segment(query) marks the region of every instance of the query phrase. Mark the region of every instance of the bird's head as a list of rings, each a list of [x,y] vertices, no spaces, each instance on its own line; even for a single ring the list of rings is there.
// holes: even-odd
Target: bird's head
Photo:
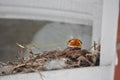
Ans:
[[[72,39],[68,41],[67,47],[78,48],[80,48],[81,50],[82,46],[82,41],[77,38],[73,39]]]

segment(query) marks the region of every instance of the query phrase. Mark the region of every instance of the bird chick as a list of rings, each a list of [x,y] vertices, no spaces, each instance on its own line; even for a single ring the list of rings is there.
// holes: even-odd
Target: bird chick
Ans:
[[[73,48],[77,48],[81,49],[82,47],[82,41],[77,38],[73,39],[72,39],[68,41],[67,47]]]

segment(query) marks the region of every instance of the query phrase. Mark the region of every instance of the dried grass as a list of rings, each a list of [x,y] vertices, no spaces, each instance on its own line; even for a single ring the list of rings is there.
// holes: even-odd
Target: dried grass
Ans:
[[[29,51],[30,54],[29,59],[25,60],[24,61],[23,52],[21,49],[19,52],[18,61],[14,62],[10,62],[4,63],[0,62],[0,75],[16,74],[17,73],[26,73],[30,72],[41,71],[45,70],[44,66],[47,62],[58,59],[64,58],[66,61],[64,62],[68,65],[62,68],[69,68],[82,67],[93,66],[97,66],[99,65],[100,51],[100,44],[98,44],[94,43],[94,46],[89,50],[87,50],[83,49],[83,50],[75,48],[71,48],[69,47],[63,50],[64,51],[60,50],[46,51],[45,51],[39,54],[36,54],[38,55],[32,53],[32,50],[29,49],[17,43],[18,46],[28,51]],[[94,49],[94,51],[90,51],[93,47]]]

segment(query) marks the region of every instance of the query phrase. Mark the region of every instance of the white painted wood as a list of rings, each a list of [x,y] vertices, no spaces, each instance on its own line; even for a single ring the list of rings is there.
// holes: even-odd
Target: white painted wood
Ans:
[[[109,66],[93,67],[84,68],[70,69],[63,70],[49,71],[41,72],[42,76],[43,76],[42,78],[45,80],[113,80],[113,73],[112,75],[113,71],[112,73],[113,66],[109,65]],[[37,73],[35,73],[19,74],[6,76],[0,77],[0,80],[27,80],[25,79],[30,80],[42,80],[40,75],[40,74],[36,72]]]
[[[101,52],[102,52],[101,57],[101,62],[100,60],[101,65],[104,65],[108,64],[115,63],[116,59],[116,47],[117,31],[118,21],[119,5],[119,0],[114,0],[116,1],[112,0],[104,0],[103,10],[102,23],[102,29],[101,33],[102,31],[101,40],[101,49],[102,47]]]

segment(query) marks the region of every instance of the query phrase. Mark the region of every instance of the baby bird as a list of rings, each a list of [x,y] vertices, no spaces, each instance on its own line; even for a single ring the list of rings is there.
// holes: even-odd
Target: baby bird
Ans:
[[[82,41],[77,38],[73,39],[72,39],[68,41],[67,47],[73,48],[77,48],[81,49],[82,47]]]

